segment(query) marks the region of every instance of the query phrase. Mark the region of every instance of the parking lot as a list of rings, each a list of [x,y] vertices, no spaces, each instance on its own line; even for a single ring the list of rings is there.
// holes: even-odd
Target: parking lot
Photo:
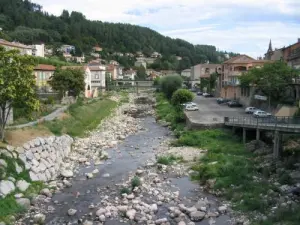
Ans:
[[[202,96],[196,96],[193,102],[194,102],[198,105],[199,111],[190,111],[186,112],[187,117],[188,115],[189,120],[193,122],[193,123],[212,124],[216,124],[223,123],[224,121],[224,117],[229,117],[248,116],[252,116],[244,113],[244,108],[231,108],[226,105],[228,104],[220,104],[222,105],[217,104],[216,99],[217,98],[206,98]]]

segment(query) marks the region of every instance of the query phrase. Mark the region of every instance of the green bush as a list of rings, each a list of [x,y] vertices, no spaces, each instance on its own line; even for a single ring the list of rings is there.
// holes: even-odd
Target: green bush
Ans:
[[[186,89],[179,89],[177,90],[173,93],[171,101],[173,105],[179,105],[187,102],[191,102],[192,101],[194,97],[193,93]]]
[[[131,184],[133,190],[134,188],[140,186],[141,184],[140,178],[136,176],[133,178],[132,177]]]
[[[131,190],[129,188],[125,187],[123,187],[120,191],[121,196],[123,194],[130,194],[131,192]]]
[[[165,94],[168,99],[172,99],[171,98],[174,92],[178,89],[182,87],[183,80],[182,79],[179,75],[167,75],[169,76],[165,76],[160,79],[160,83],[161,91]]]

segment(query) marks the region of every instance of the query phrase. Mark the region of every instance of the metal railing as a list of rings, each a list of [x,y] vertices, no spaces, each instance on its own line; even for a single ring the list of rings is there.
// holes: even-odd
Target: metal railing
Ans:
[[[277,116],[279,117],[274,116],[263,118],[257,118],[249,116],[250,117],[225,117],[224,119],[225,125],[239,125],[242,127],[249,126],[257,128],[265,128],[274,130],[278,128],[278,129],[282,128],[295,129],[300,129],[300,117],[285,117]]]

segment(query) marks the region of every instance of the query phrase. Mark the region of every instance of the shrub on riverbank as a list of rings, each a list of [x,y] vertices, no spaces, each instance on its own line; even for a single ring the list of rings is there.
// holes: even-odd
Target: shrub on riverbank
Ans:
[[[161,78],[159,84],[160,82],[160,88],[161,90],[165,95],[168,99],[172,99],[171,98],[174,92],[178,89],[182,87],[183,80],[182,79],[179,75],[169,75]]]
[[[192,92],[186,89],[179,89],[173,93],[172,98],[171,100],[173,105],[180,105],[187,102],[191,102],[193,100],[194,96]]]
[[[79,101],[71,106],[70,105],[69,112],[69,116],[62,120],[58,119],[53,121],[46,122],[45,125],[50,131],[56,135],[61,135],[65,133],[72,136],[83,136],[86,131],[94,129],[98,126],[102,119],[103,119],[109,115],[113,109],[117,106],[117,102],[107,99],[102,100],[97,100],[85,103],[83,101]]]

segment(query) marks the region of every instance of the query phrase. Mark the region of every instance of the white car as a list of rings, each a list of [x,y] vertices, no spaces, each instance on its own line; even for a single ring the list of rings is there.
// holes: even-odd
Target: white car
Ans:
[[[181,105],[185,106],[189,106],[188,105],[192,106],[196,106],[197,108],[197,104],[193,102],[188,102]]]
[[[186,111],[198,111],[199,109],[197,106],[189,105],[188,104],[185,108]]]
[[[203,95],[204,97],[209,95],[209,94],[205,92],[204,94],[203,92]]]
[[[261,110],[258,110],[254,112],[253,115],[255,118],[263,118],[272,116],[272,114],[266,112]]]
[[[254,107],[248,107],[245,109],[245,113],[249,114],[253,114],[254,112],[260,110]]]

